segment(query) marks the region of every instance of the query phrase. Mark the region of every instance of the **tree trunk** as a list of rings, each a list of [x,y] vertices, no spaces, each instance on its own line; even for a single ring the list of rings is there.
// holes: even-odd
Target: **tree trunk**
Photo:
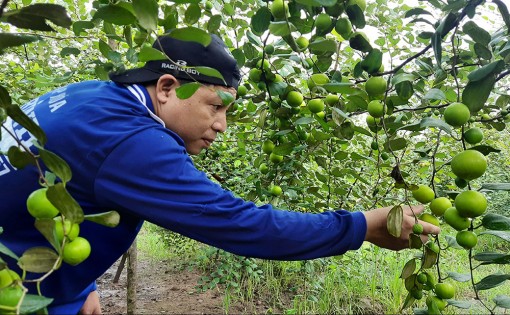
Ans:
[[[127,280],[127,314],[131,315],[136,313],[136,301],[137,267],[137,259],[136,238],[128,251]]]

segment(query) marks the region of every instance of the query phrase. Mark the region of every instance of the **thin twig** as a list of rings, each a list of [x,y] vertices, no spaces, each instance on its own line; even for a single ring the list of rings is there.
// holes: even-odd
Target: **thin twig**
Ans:
[[[10,0],[3,0],[0,6],[0,18],[2,17],[4,9],[6,8],[9,1]]]
[[[503,72],[496,78],[496,82],[502,79],[506,76],[510,74],[510,69],[508,70],[507,70]]]

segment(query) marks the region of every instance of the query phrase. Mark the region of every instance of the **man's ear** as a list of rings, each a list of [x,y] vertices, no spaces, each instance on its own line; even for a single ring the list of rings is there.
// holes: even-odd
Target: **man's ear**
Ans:
[[[179,81],[173,76],[169,74],[163,74],[158,80],[156,84],[156,95],[159,101],[164,103],[168,97],[169,97],[173,90],[175,90],[179,85]]]

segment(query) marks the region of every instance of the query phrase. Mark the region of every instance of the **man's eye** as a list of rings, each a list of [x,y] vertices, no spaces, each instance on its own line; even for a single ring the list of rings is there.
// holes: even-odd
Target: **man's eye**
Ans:
[[[223,106],[224,105],[213,105],[215,111],[219,111]]]

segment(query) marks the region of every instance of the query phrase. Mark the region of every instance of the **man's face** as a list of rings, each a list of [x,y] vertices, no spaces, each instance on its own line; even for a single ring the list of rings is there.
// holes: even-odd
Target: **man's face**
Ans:
[[[227,127],[226,114],[229,106],[225,106],[217,92],[219,90],[230,93],[235,97],[235,89],[220,86],[202,85],[190,98],[184,99],[179,99],[175,93],[176,89],[179,85],[176,83],[169,88],[166,98],[158,96],[158,103],[156,111],[159,117],[164,121],[167,128],[177,133],[184,141],[187,152],[194,155],[209,147],[216,138],[217,134],[225,131]]]

